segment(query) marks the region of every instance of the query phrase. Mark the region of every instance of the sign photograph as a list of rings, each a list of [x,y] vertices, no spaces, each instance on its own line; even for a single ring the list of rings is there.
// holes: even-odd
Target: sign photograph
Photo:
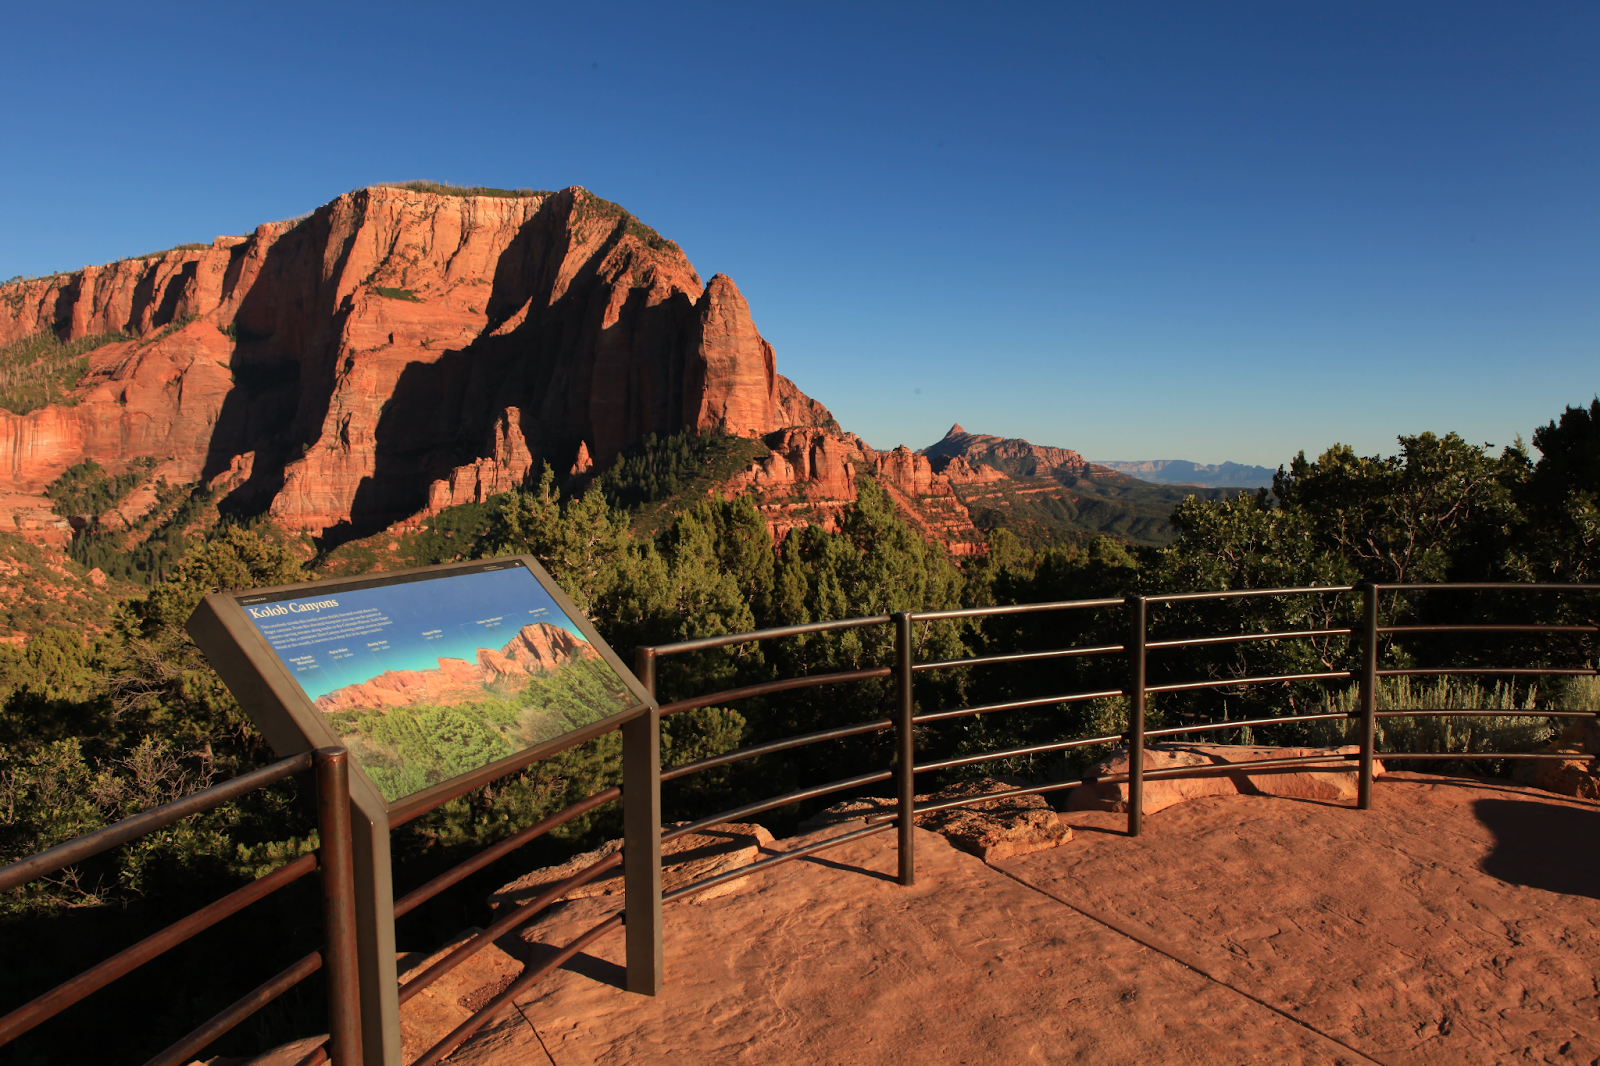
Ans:
[[[389,804],[638,705],[638,697],[522,560],[508,559],[471,566],[272,592],[236,595],[237,605],[365,775]]]

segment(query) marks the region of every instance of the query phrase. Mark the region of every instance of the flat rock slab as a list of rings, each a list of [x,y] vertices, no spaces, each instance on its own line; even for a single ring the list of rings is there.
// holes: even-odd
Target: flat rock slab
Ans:
[[[995,870],[936,834],[918,829],[918,885],[904,888],[893,881],[897,860],[893,830],[752,875],[747,890],[694,909],[669,906],[665,913],[666,988],[654,999],[621,992],[624,937],[613,932],[535,988],[519,1006],[557,1066],[717,1063],[851,1066],[1055,1062],[1130,1064],[1163,1061],[1281,1064],[1334,1064],[1343,1048]],[[615,902],[588,898],[568,904],[529,931],[552,951],[597,923]],[[777,844],[790,848],[857,827],[837,826]]]
[[[1360,751],[1356,745],[1325,748],[1296,748],[1209,744],[1163,744],[1144,748],[1144,772],[1177,768],[1242,765],[1270,760],[1319,757],[1327,761],[1327,767],[1300,769],[1279,768],[1254,772],[1212,772],[1196,777],[1147,779],[1144,784],[1143,810],[1148,816],[1177,804],[1202,797],[1243,794],[1347,802],[1357,797],[1357,763],[1340,763],[1342,756]],[[1068,798],[1068,810],[1122,812],[1128,810],[1128,784],[1124,782],[1089,783],[1072,790]],[[1086,776],[1126,774],[1129,768],[1128,751],[1120,750],[1091,767]],[[1385,772],[1381,761],[1375,761],[1375,775]]]
[[[1123,818],[1089,812],[1069,816],[1077,831],[1076,846],[1007,861],[1000,868],[1053,897],[1089,913],[1386,1064],[1593,1063],[1600,1057],[1600,847],[1600,807],[1497,781],[1393,773],[1378,781],[1371,812],[1323,803],[1227,795],[1198,799],[1148,819],[1140,839],[1122,836]]]
[[[761,825],[741,823],[720,823],[663,843],[663,892],[754,863],[762,847],[774,841],[770,832]],[[556,883],[570,877],[603,858],[621,850],[622,840],[613,840],[592,851],[575,856],[563,865],[538,869],[502,887],[488,898],[492,907],[531,900]],[[569,891],[562,898],[568,900],[609,895],[620,896],[623,892],[623,869],[620,865],[610,872]],[[746,879],[737,877],[691,897],[698,903],[740,890]]]

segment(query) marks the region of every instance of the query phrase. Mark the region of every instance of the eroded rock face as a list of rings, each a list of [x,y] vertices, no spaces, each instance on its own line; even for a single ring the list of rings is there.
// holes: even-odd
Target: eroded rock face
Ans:
[[[718,275],[705,287],[682,251],[614,206],[575,186],[558,193],[513,198],[448,196],[393,188],[358,189],[300,220],[261,226],[252,235],[7,286],[0,290],[0,344],[51,328],[64,341],[118,330],[139,338],[95,350],[73,407],[48,407],[20,417],[0,411],[0,492],[35,494],[72,464],[91,457],[115,474],[141,455],[170,458],[166,475],[175,481],[234,479],[228,504],[244,512],[267,512],[287,528],[358,535],[515,486],[544,460],[563,471],[586,462],[599,468],[646,434],[692,429],[755,435],[829,421],[826,411],[782,377],[735,284]]]
[[[877,452],[853,433],[844,433],[831,426],[790,428],[767,439],[771,451],[730,480],[725,490],[734,493],[752,491],[776,541],[781,542],[792,528],[816,523],[837,532],[841,515],[858,498],[857,477],[871,475],[886,489],[901,515],[928,539],[942,544],[956,556],[984,550],[984,541],[952,487],[950,479],[935,472],[929,460],[903,446],[887,452]]]

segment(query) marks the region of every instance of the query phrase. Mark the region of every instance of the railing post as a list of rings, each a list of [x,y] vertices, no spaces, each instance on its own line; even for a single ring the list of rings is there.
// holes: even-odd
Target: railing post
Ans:
[[[1358,809],[1370,810],[1372,806],[1376,736],[1376,714],[1378,654],[1378,586],[1371,582],[1362,584],[1363,604],[1363,620],[1361,628],[1362,656],[1359,686],[1360,716],[1360,761],[1358,779]]]
[[[625,898],[626,981],[628,991],[653,996],[663,988],[664,958],[662,940],[659,713],[654,701],[656,693],[656,656],[653,648],[641,647],[636,650],[635,673],[653,700],[649,710],[622,725],[624,830],[623,859]]]
[[[1130,594],[1126,599],[1129,617],[1128,655],[1130,672],[1128,689],[1129,717],[1127,734],[1129,756],[1128,805],[1128,835],[1137,837],[1142,832],[1146,685],[1146,647],[1147,605],[1144,596]]]
[[[341,747],[317,749],[314,754],[319,832],[319,857],[326,945],[324,961],[329,1027],[329,1058],[337,1066],[359,1066],[363,1062],[354,867],[347,750]]]
[[[913,886],[915,879],[914,807],[915,750],[913,728],[914,703],[912,686],[913,672],[912,613],[899,611],[893,615],[895,627],[896,729],[896,762],[899,880],[902,885]]]

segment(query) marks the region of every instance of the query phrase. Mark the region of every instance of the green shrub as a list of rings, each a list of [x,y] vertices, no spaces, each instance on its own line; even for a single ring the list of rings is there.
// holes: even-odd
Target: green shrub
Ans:
[[[410,302],[423,302],[413,290],[404,288],[395,288],[380,286],[374,286],[374,291],[381,296],[392,299],[402,300]]]

